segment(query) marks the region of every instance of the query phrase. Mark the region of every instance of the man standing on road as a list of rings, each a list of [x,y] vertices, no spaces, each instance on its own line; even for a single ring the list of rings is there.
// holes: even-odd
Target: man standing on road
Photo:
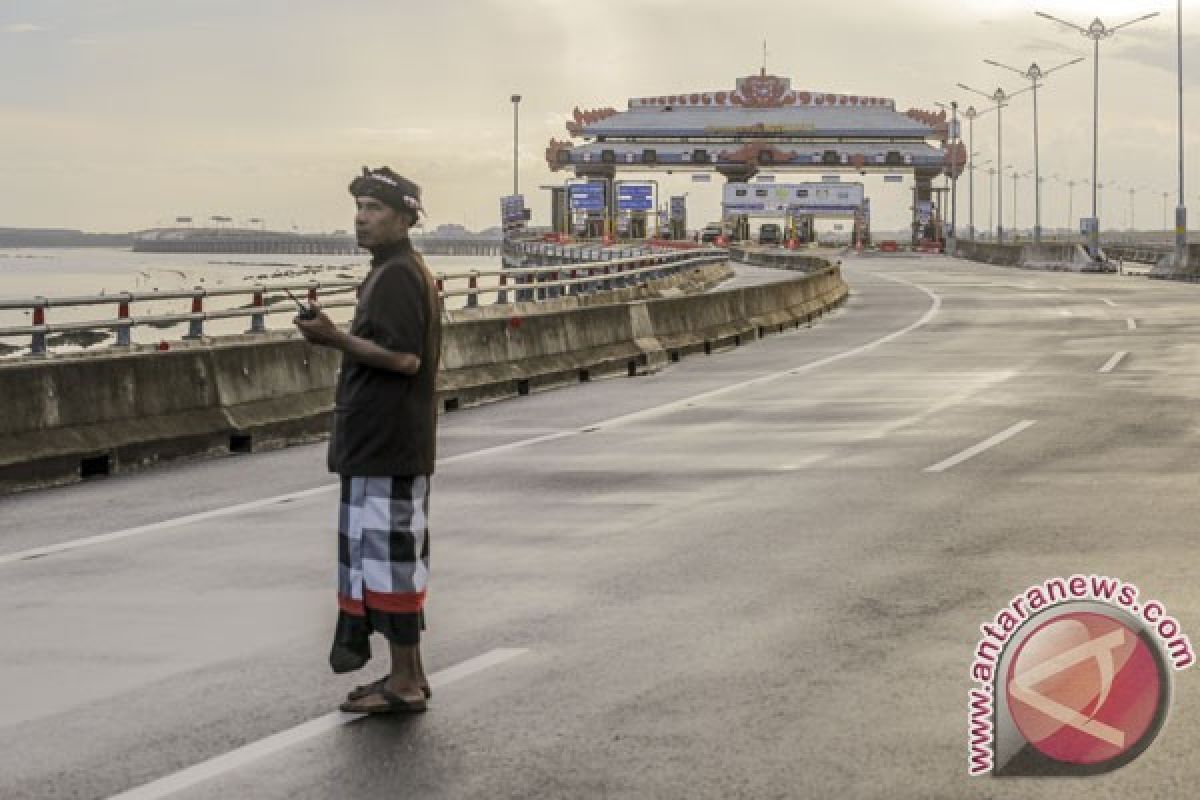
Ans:
[[[329,663],[337,674],[361,668],[370,657],[369,634],[377,631],[388,640],[392,667],[389,675],[352,691],[340,708],[348,712],[424,712],[429,691],[419,648],[429,567],[428,510],[430,479],[434,470],[436,425],[435,384],[440,353],[441,305],[434,279],[410,241],[409,232],[422,210],[419,187],[386,167],[364,170],[348,187],[356,202],[355,228],[358,244],[372,253],[371,268],[362,285],[349,332],[339,329],[319,308],[314,318],[297,317],[295,325],[311,344],[339,349],[343,355],[337,386],[327,467],[341,476],[339,531],[338,621]]]

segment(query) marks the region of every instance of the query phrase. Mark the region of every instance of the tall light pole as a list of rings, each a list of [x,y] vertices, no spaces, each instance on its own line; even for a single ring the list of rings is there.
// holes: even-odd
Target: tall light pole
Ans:
[[[1178,96],[1178,162],[1179,198],[1176,210],[1175,233],[1175,266],[1178,271],[1188,267],[1187,235],[1187,216],[1185,202],[1184,179],[1183,85],[1183,21],[1182,0],[1177,1],[1177,64]]]
[[[1093,40],[1094,77],[1093,82],[1093,161],[1092,180],[1093,192],[1092,219],[1089,226],[1089,248],[1093,259],[1099,258],[1099,214],[1097,193],[1098,185],[1098,87],[1099,77],[1098,60],[1099,52],[1098,47],[1101,40],[1112,36],[1120,30],[1141,21],[1157,16],[1158,12],[1147,14],[1113,27],[1106,27],[1099,18],[1095,18],[1087,29],[1080,26],[1037,10],[1036,15],[1069,27],[1079,32],[1084,36]]]
[[[996,166],[992,166],[987,170],[989,178],[989,199],[988,226],[989,236],[992,235],[993,223],[993,199],[995,195],[993,187],[993,179],[997,172]]]
[[[1066,228],[1068,232],[1073,232],[1075,224],[1073,220],[1073,197],[1074,187],[1077,182],[1073,179],[1069,179],[1067,182],[1069,188],[1068,205],[1068,216]]]
[[[973,146],[973,127],[975,119],[993,111],[996,107],[991,107],[981,111],[976,110],[974,106],[969,106],[964,114],[969,124],[969,140],[968,144],[969,156],[968,160],[969,180],[969,237],[973,240],[975,235],[974,216],[974,202],[973,183],[975,167],[974,158],[978,153]]]
[[[997,115],[997,155],[996,160],[998,164],[1003,165],[1002,138],[1002,110],[1011,98],[1030,89],[1023,89],[1013,93],[1007,93],[1001,88],[997,88],[994,93],[990,94],[966,85],[959,82],[959,87],[983,96],[993,101]],[[997,214],[996,237],[998,242],[1003,240],[1003,218],[1002,185],[1002,179],[997,186]]]
[[[513,104],[514,118],[513,155],[513,179],[514,183],[513,196],[519,195],[518,145],[519,137],[519,104],[522,98],[520,94],[511,94],[511,101]]]
[[[975,170],[986,166],[992,162],[992,159],[985,160],[976,165],[973,158],[979,154],[978,151],[970,153],[970,164],[968,168],[970,172],[969,181],[969,231],[972,241],[976,233],[974,223],[974,203],[973,182]]]
[[[1027,171],[1019,173],[1014,165],[1012,168],[1013,172],[1012,176],[1013,184],[1013,197],[1012,201],[1013,207],[1013,218],[1012,222],[1014,239],[1019,236],[1019,229],[1017,212],[1018,196],[1018,180],[1023,177],[1028,177],[1030,173]]]
[[[1011,71],[1029,80],[1031,84],[1033,103],[1034,167],[1035,189],[1035,222],[1033,233],[1035,244],[1040,244],[1041,232],[1041,206],[1040,202],[1041,192],[1039,153],[1038,115],[1037,90],[1040,86],[1039,82],[1053,72],[1083,61],[1085,59],[1080,57],[1043,71],[1035,61],[1027,69],[1023,71],[990,59],[984,59],[985,63]]]

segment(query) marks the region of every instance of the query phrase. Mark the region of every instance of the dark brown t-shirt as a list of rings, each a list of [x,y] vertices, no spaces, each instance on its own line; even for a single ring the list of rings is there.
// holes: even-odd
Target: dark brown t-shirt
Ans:
[[[441,304],[434,279],[407,238],[400,245],[375,255],[370,272],[363,283],[350,332],[392,351],[412,353],[420,357],[419,371],[413,376],[367,366],[344,353],[336,389],[332,433],[328,453],[328,470],[344,475],[361,476],[426,475],[434,473],[437,412],[435,394],[441,342]]]

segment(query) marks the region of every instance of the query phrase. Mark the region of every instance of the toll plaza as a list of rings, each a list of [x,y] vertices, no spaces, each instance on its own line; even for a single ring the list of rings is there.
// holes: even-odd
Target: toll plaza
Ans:
[[[686,212],[673,205],[665,225],[656,212],[664,203],[653,180],[618,180],[618,174],[678,172],[724,176],[729,187],[747,187],[759,173],[820,173],[823,183],[834,183],[828,176],[884,174],[886,180],[913,176],[911,211],[912,243],[940,235],[941,203],[932,181],[939,176],[957,177],[966,162],[964,146],[953,142],[947,113],[910,109],[901,113],[893,99],[869,95],[794,89],[790,78],[767,74],[762,72],[737,79],[733,88],[629,98],[623,111],[612,107],[583,111],[577,108],[566,126],[571,139],[550,141],[545,153],[550,169],[574,173],[563,187],[550,187],[555,231],[589,236],[618,235],[639,236],[686,231]],[[843,214],[852,221],[855,240],[865,239],[869,228],[870,200],[863,196],[852,209],[791,204],[796,208],[770,211],[784,218],[797,238],[811,237],[813,223],[824,216]],[[740,210],[723,205],[733,216],[725,221],[736,234],[747,228],[738,218],[754,216],[754,209]]]

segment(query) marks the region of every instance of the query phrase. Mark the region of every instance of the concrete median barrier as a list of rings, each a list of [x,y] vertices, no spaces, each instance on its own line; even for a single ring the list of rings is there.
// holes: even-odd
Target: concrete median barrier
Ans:
[[[164,353],[143,347],[127,352],[21,360],[0,364],[0,392],[6,399],[6,414],[0,417],[0,492],[73,482],[84,478],[131,471],[170,459],[261,450],[314,439],[327,433],[340,354],[311,346],[289,332],[184,343]],[[777,283],[699,294],[642,298],[594,305],[567,297],[560,308],[541,304],[518,304],[471,317],[456,312],[445,326],[438,401],[445,411],[607,375],[634,374],[659,368],[685,354],[745,343],[766,334],[806,322],[842,302],[848,291],[836,266]]]
[[[1037,245],[1030,243],[1005,243],[969,241],[959,240],[956,244],[956,255],[967,259],[996,265],[1053,271],[1098,272],[1117,271],[1101,262],[1093,261],[1081,245],[1070,243],[1044,243]]]

